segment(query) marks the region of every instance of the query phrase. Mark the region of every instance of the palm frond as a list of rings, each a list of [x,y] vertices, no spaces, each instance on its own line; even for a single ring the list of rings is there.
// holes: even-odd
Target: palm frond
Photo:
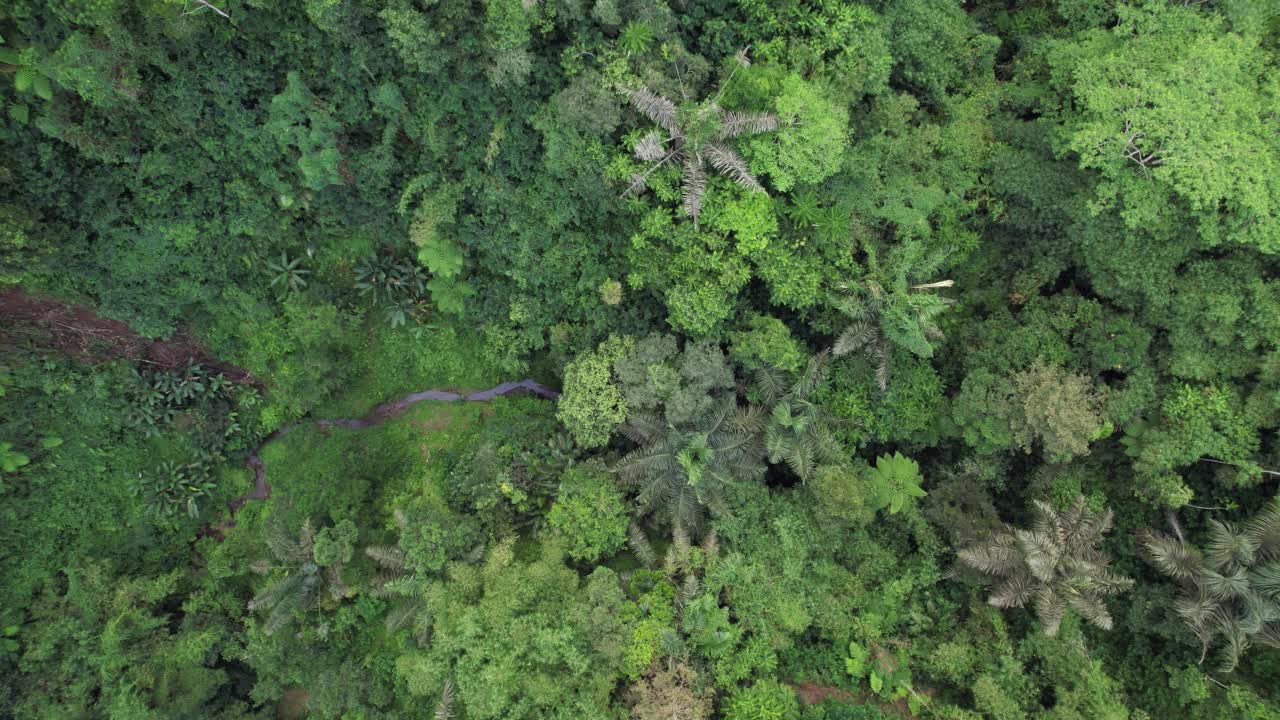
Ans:
[[[1054,579],[1062,554],[1062,546],[1054,535],[1036,530],[1029,531],[1020,529],[1015,531],[1024,561],[1033,574],[1042,582],[1049,582]]]
[[[1274,559],[1280,559],[1280,496],[1276,496],[1269,504],[1268,507],[1253,517],[1246,525],[1246,532],[1264,557]]]
[[[1230,573],[1241,567],[1247,567],[1254,562],[1259,545],[1257,541],[1246,532],[1242,532],[1233,524],[1210,520],[1206,556],[1210,565],[1222,572]]]
[[[677,112],[675,104],[671,101],[645,88],[641,88],[627,93],[631,105],[638,111],[659,126],[674,134],[679,131],[677,120]]]
[[[1113,626],[1113,619],[1102,600],[1089,593],[1074,593],[1067,596],[1067,601],[1071,608],[1075,609],[1086,621],[1104,630],[1110,630]]]
[[[881,337],[878,346],[878,356],[879,361],[876,368],[876,377],[878,386],[882,393],[886,391],[890,378],[892,354],[892,347]]]
[[[1037,617],[1040,622],[1044,634],[1050,637],[1056,636],[1067,608],[1067,604],[1060,595],[1050,588],[1042,585],[1037,590],[1035,601],[1035,606]]]
[[[404,627],[414,620],[423,606],[418,600],[407,600],[393,605],[385,617],[385,628],[388,633],[392,633]]]
[[[1023,565],[1022,555],[1018,551],[1012,537],[1006,534],[996,536],[990,543],[960,549],[957,554],[963,563],[982,573],[990,575],[1000,575],[1013,571]]]
[[[990,605],[1000,608],[1023,607],[1025,603],[1035,595],[1036,583],[1033,577],[1026,573],[1014,573],[996,585],[988,599]]]
[[[628,526],[628,542],[637,559],[648,569],[652,569],[657,566],[657,557],[647,536],[637,523],[633,522]]]
[[[453,717],[452,708],[454,693],[453,686],[451,680],[446,679],[443,684],[441,692],[441,698],[435,709],[434,716],[434,720],[449,720]]]
[[[284,577],[270,583],[247,603],[247,610],[253,612],[261,608],[274,606],[280,602],[286,597],[298,591],[302,583],[302,576],[298,575]]]
[[[647,188],[648,182],[648,175],[641,173],[633,173],[630,178],[631,182],[623,193],[624,198],[634,194],[642,193]]]
[[[762,402],[766,405],[772,406],[788,392],[788,379],[784,371],[768,366],[762,366],[754,371],[753,376],[755,389],[760,395]]]
[[[1205,570],[1203,562],[1198,551],[1185,543],[1162,533],[1151,531],[1142,531],[1137,538],[1145,550],[1147,556],[1160,572],[1177,580],[1187,582],[1199,577]]]
[[[651,445],[660,441],[670,431],[664,419],[655,414],[649,413],[637,412],[629,414],[625,422],[620,426],[619,431],[627,438],[640,445]]]
[[[775,130],[778,126],[778,119],[775,114],[766,112],[746,112],[726,111],[723,115],[719,135],[720,140],[746,135],[758,134]]]
[[[1201,585],[1207,592],[1216,597],[1225,599],[1230,598],[1242,598],[1249,590],[1248,576],[1243,569],[1238,569],[1230,574],[1222,574],[1207,570],[1200,578]]]
[[[846,327],[837,338],[831,349],[834,356],[841,357],[865,348],[871,344],[878,330],[877,326],[866,320],[858,320]]]
[[[696,220],[701,212],[706,191],[707,177],[702,158],[695,154],[687,157],[684,162],[682,182],[682,207],[687,215]]]
[[[656,162],[660,160],[665,156],[667,151],[663,148],[662,139],[659,133],[655,131],[651,131],[644,136],[634,149],[634,155],[636,159],[647,162]]]
[[[716,170],[740,185],[750,190],[763,193],[764,189],[752,174],[743,159],[733,150],[715,143],[709,143],[704,147],[707,159]]]
[[[1250,585],[1259,593],[1274,600],[1280,600],[1280,561],[1274,561],[1253,567],[1250,571]]]
[[[389,546],[369,546],[365,548],[365,554],[379,565],[390,570],[403,571],[406,566],[406,560],[404,552],[399,547]]]
[[[813,396],[826,380],[829,372],[831,350],[822,350],[810,358],[805,369],[797,380],[790,393],[795,399],[807,399]]]

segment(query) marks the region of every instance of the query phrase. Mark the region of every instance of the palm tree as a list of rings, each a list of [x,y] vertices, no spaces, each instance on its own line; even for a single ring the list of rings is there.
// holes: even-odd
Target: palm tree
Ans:
[[[779,370],[767,367],[757,370],[755,386],[765,404],[770,410],[764,437],[768,460],[773,463],[783,461],[806,483],[820,463],[838,463],[842,458],[842,449],[831,432],[831,427],[837,420],[813,399],[825,380],[829,369],[829,351],[822,351],[810,359],[806,369],[794,378]]]
[[[420,646],[425,645],[430,635],[432,619],[425,600],[423,579],[410,569],[404,551],[397,546],[370,546],[365,548],[365,553],[383,570],[371,580],[371,594],[375,597],[393,598],[394,602],[385,619],[385,625],[389,634],[405,627],[412,627],[415,640]],[[395,520],[402,532],[408,523],[405,513],[398,507],[394,512]]]
[[[296,539],[285,529],[282,520],[267,524],[265,541],[272,558],[257,561],[250,566],[254,572],[263,575],[278,573],[276,577],[247,604],[250,613],[265,608],[270,610],[264,629],[269,636],[290,622],[298,611],[305,611],[313,607],[327,594],[335,601],[351,596],[352,592],[341,579],[342,562],[334,562],[326,566],[317,562],[314,554],[316,534],[308,518],[303,522]]]
[[[1279,496],[1264,510],[1242,527],[1210,520],[1207,546],[1204,552],[1184,541],[1179,530],[1176,538],[1154,531],[1142,532],[1140,539],[1152,564],[1159,570],[1182,583],[1182,592],[1174,604],[1175,610],[1202,643],[1201,663],[1215,644],[1223,644],[1220,667],[1223,672],[1233,671],[1244,652],[1255,643],[1280,649],[1280,500]]]
[[[731,483],[763,477],[762,448],[759,440],[763,425],[762,413],[755,407],[739,408],[732,398],[724,398],[690,427],[674,427],[655,414],[636,413],[623,424],[621,432],[641,446],[620,460],[614,469],[623,481],[639,490],[637,498],[645,515],[660,511],[675,526],[694,532],[701,528],[705,511],[717,516],[726,511],[725,491]]]
[[[954,286],[954,281],[948,280],[913,284],[909,277],[930,275],[939,268],[945,256],[938,254],[928,255],[918,243],[909,242],[899,247],[888,268],[881,270],[874,251],[868,252],[869,270],[867,277],[855,283],[841,283],[832,299],[832,306],[852,320],[837,337],[831,351],[838,358],[856,351],[867,353],[877,362],[877,381],[882,391],[887,389],[893,350],[900,347],[920,357],[931,357],[934,349],[931,341],[943,339],[935,318],[952,303],[951,299],[928,292],[934,289]]]
[[[962,563],[999,580],[987,602],[998,608],[1022,607],[1033,600],[1044,634],[1054,637],[1067,610],[1074,609],[1086,620],[1107,631],[1114,624],[1104,602],[1106,597],[1130,589],[1134,581],[1109,570],[1110,559],[1096,547],[1113,523],[1113,513],[1108,509],[1099,514],[1088,510],[1083,496],[1078,496],[1066,511],[1060,513],[1046,503],[1035,501],[1036,519],[1032,530],[1009,529],[995,535],[989,541],[958,550]]]
[[[701,211],[706,188],[708,167],[750,190],[763,193],[764,189],[750,171],[742,157],[724,142],[733,138],[772,131],[778,127],[778,118],[772,113],[726,111],[719,107],[716,98],[684,108],[678,108],[674,102],[647,89],[641,88],[627,93],[631,105],[661,128],[647,133],[636,146],[634,152],[636,159],[653,164],[647,171],[635,174],[623,196],[644,191],[649,175],[669,163],[681,164],[683,168],[683,207],[685,212],[696,221]]]

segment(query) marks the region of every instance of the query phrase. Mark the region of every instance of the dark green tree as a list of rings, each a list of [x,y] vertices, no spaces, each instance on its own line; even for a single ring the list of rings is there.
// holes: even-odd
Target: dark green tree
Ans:
[[[255,573],[270,577],[268,584],[250,600],[247,607],[250,612],[268,610],[263,630],[270,636],[292,621],[298,613],[310,610],[325,601],[336,602],[352,595],[354,591],[342,581],[343,565],[351,559],[355,528],[349,521],[315,532],[309,519],[304,520],[296,536],[288,532],[282,520],[274,519],[266,526],[264,540],[271,557],[254,562],[251,568]]]
[[[829,365],[829,351],[823,351],[811,358],[804,369],[795,376],[767,367],[756,370],[755,387],[769,414],[764,435],[764,444],[769,462],[783,462],[806,483],[821,464],[836,464],[842,461],[844,452],[830,429],[837,420],[814,398],[825,381]]]
[[[763,413],[756,407],[738,407],[732,398],[725,398],[688,426],[675,427],[656,415],[637,413],[628,418],[621,428],[622,433],[640,446],[623,457],[613,468],[625,484],[638,490],[637,497],[643,516],[655,513],[675,526],[694,532],[701,530],[707,511],[716,516],[726,511],[727,490],[732,483],[761,479],[764,473],[763,449],[760,439],[765,423]]]

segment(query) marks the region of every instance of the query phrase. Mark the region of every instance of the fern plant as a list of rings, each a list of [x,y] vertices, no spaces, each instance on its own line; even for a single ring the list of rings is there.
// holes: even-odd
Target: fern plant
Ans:
[[[997,582],[987,602],[997,608],[1021,607],[1033,601],[1044,634],[1055,636],[1066,613],[1074,609],[1087,621],[1107,631],[1114,625],[1104,599],[1132,588],[1133,581],[1109,570],[1110,559],[1096,547],[1112,526],[1113,514],[1109,509],[1097,514],[1089,509],[1083,496],[1078,496],[1066,511],[1059,512],[1047,503],[1035,501],[1035,521],[1032,529],[1008,529],[995,535],[988,541],[961,549],[958,554],[962,563],[994,578]]]
[[[716,516],[725,510],[725,492],[730,483],[763,477],[764,469],[761,459],[763,451],[759,440],[764,422],[758,408],[738,408],[732,398],[724,398],[689,429],[673,427],[655,414],[635,413],[622,425],[621,432],[641,446],[619,460],[614,470],[625,483],[638,489],[638,501],[644,514],[661,513],[675,526],[694,532],[701,528],[706,511]]]
[[[1201,663],[1215,645],[1221,645],[1219,667],[1224,673],[1233,670],[1246,650],[1256,644],[1280,649],[1280,501],[1280,496],[1242,527],[1210,520],[1206,547],[1202,550],[1189,544],[1180,536],[1175,538],[1156,531],[1145,531],[1139,537],[1149,560],[1159,571],[1181,583],[1183,589],[1174,605],[1175,611],[1202,643]]]
[[[682,166],[682,206],[685,213],[696,221],[702,210],[708,178],[708,170],[715,171],[747,189],[763,193],[764,189],[749,169],[745,161],[727,142],[734,138],[772,131],[778,127],[777,115],[765,112],[739,112],[722,110],[714,99],[681,108],[672,101],[647,89],[643,88],[626,93],[631,105],[660,128],[643,136],[634,149],[634,158],[651,164],[645,172],[634,174],[624,196],[642,192],[647,186],[649,175],[670,163]]]
[[[875,467],[869,469],[868,478],[872,493],[872,510],[887,509],[890,514],[895,514],[905,508],[910,501],[928,495],[920,486],[922,480],[917,462],[896,452],[892,455],[883,455],[877,459]]]
[[[764,437],[768,460],[773,463],[784,462],[804,482],[809,481],[820,463],[837,463],[842,459],[843,451],[830,429],[837,420],[813,399],[826,378],[829,368],[829,353],[824,351],[811,358],[804,370],[796,378],[769,366],[757,370],[755,388],[761,399],[770,410]]]

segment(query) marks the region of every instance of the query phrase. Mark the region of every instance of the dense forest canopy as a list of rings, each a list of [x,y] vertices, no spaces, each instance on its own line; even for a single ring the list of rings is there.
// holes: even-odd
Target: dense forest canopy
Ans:
[[[0,21],[0,718],[846,720],[915,717],[949,720],[1275,720],[1280,717],[1280,2],[1255,0],[6,0]]]

